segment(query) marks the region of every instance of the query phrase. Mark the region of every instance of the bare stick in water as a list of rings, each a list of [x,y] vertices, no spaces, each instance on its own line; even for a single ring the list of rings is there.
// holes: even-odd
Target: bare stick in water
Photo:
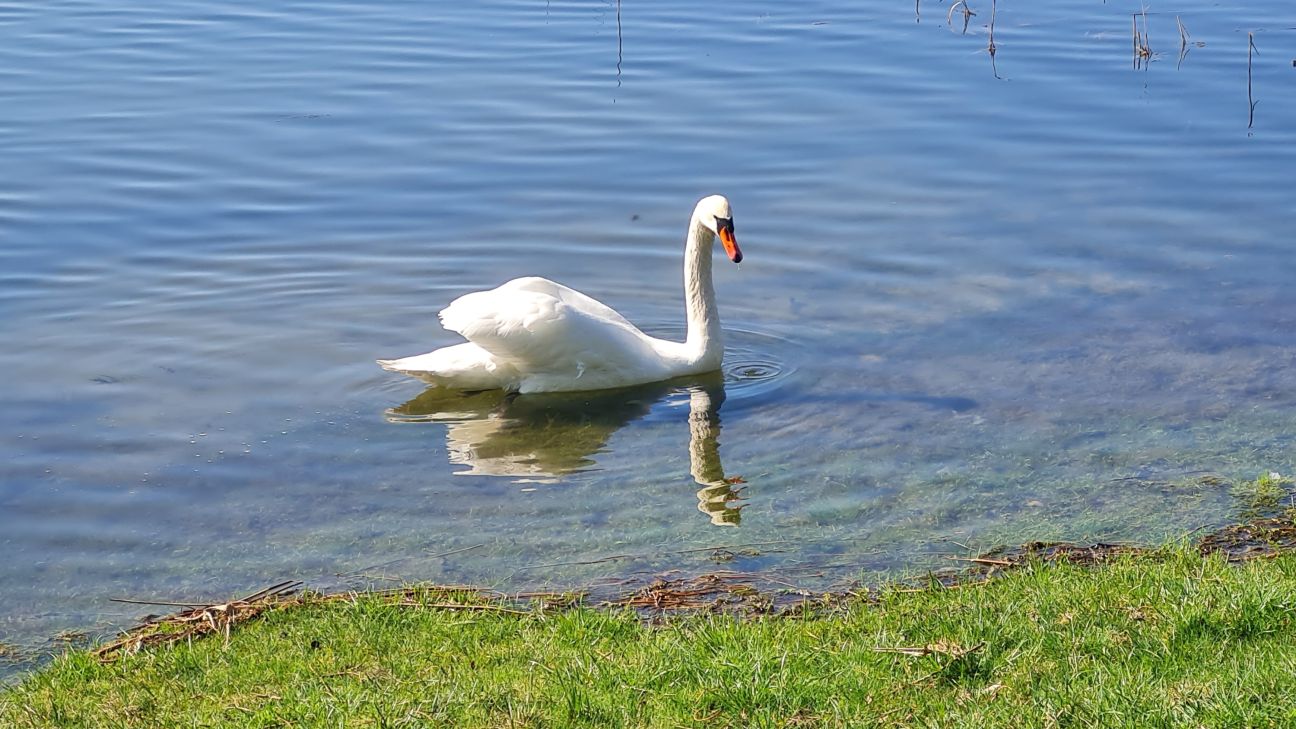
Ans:
[[[1254,118],[1254,112],[1258,101],[1253,100],[1252,87],[1252,59],[1253,53],[1258,56],[1258,48],[1254,45],[1253,32],[1248,31],[1248,55],[1247,78],[1247,87],[1249,110],[1248,125],[1248,129],[1253,128]]]
[[[1141,32],[1138,25],[1139,13],[1133,13],[1132,18],[1132,32],[1134,51],[1134,66],[1137,70],[1149,63],[1153,54],[1151,50],[1147,24],[1146,7],[1141,12],[1143,19],[1143,28]]]
[[[951,5],[947,14],[947,24],[952,26],[952,16],[955,11],[961,9],[963,17],[963,24],[962,33],[966,34],[969,24],[970,18],[977,14],[969,9],[970,8],[965,0],[957,0],[959,1]]]
[[[997,0],[992,0],[992,14],[989,26],[989,37],[987,49],[992,63],[992,71],[996,79],[1000,78],[997,69],[995,58],[997,48],[994,39],[995,24],[997,13]]]

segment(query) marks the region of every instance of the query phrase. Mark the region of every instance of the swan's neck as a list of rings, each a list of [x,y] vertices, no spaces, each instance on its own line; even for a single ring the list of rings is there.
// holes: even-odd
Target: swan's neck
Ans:
[[[684,260],[684,284],[687,319],[687,337],[685,346],[689,359],[698,366],[707,370],[720,368],[723,355],[723,346],[720,322],[712,279],[713,246],[715,234],[708,228],[700,223],[695,216],[691,221],[687,239]]]

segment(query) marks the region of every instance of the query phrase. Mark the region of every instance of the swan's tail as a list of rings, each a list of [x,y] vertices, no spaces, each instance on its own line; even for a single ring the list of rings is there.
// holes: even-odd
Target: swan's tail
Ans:
[[[497,363],[489,353],[472,343],[465,343],[423,354],[396,359],[381,359],[376,362],[386,370],[414,376],[429,382],[459,389],[481,390],[502,388],[507,389],[516,385],[516,372],[513,367]]]

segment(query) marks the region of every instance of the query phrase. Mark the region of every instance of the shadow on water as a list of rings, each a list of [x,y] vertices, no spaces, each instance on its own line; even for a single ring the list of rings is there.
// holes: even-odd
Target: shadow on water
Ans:
[[[399,423],[436,423],[446,425],[447,451],[449,463],[468,467],[455,475],[502,476],[525,482],[552,482],[568,474],[596,467],[595,456],[605,451],[608,440],[620,429],[649,415],[658,404],[680,404],[687,395],[688,412],[690,473],[701,488],[697,493],[698,507],[717,526],[737,525],[741,518],[741,488],[733,488],[741,479],[726,479],[719,455],[720,409],[725,400],[724,375],[718,373],[607,391],[518,395],[499,391],[465,392],[433,386],[404,404],[386,410],[387,420]]]

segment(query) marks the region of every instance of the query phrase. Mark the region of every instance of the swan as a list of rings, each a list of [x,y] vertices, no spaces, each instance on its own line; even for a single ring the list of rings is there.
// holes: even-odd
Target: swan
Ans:
[[[641,384],[719,370],[723,355],[722,335],[712,278],[712,250],[717,237],[734,264],[743,259],[735,237],[730,202],[722,195],[712,195],[699,200],[690,219],[684,254],[684,286],[688,333],[684,343],[649,337],[613,309],[588,296],[554,281],[538,277],[517,278],[489,291],[469,293],[457,299],[439,313],[442,326],[465,337],[469,341],[419,355],[377,362],[385,369],[408,374],[445,387],[466,390],[493,390],[526,393],[596,390]]]

